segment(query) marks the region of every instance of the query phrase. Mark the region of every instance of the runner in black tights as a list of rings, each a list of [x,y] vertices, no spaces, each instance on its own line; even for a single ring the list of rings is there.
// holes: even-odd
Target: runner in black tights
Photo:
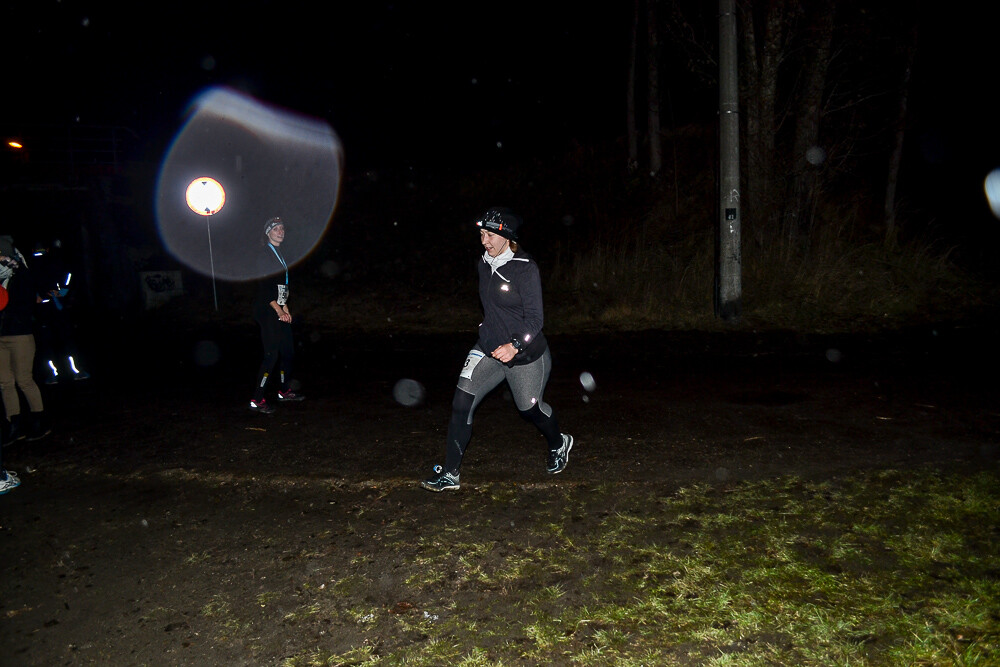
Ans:
[[[507,381],[520,416],[535,426],[546,439],[548,447],[547,473],[556,474],[565,469],[574,440],[572,436],[561,433],[553,409],[542,399],[551,369],[551,357],[542,328],[544,318],[541,284],[538,268],[534,260],[517,246],[517,232],[523,221],[509,209],[489,209],[476,223],[480,228],[480,239],[485,251],[478,265],[479,291],[484,313],[477,343],[468,354],[457,383],[448,430],[445,466],[435,466],[435,475],[421,482],[423,488],[436,492],[459,489],[459,469],[471,437],[474,411],[486,395],[503,381]]]

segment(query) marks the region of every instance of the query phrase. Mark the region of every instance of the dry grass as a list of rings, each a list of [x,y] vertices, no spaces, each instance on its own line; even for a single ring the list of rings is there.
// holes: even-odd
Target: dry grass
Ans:
[[[742,322],[722,323],[714,314],[715,238],[715,182],[704,130],[686,129],[674,135],[678,154],[690,156],[665,170],[656,182],[625,172],[617,145],[600,150],[582,148],[569,154],[496,169],[427,175],[421,180],[408,172],[395,179],[401,194],[394,198],[379,190],[368,201],[359,195],[337,213],[336,236],[299,270],[296,311],[317,326],[350,329],[437,331],[474,330],[480,316],[472,265],[478,249],[468,221],[485,206],[504,203],[515,206],[527,220],[524,247],[539,260],[546,292],[546,331],[671,329],[708,330],[739,328],[824,332],[890,329],[927,322],[964,319],[982,312],[995,301],[996,287],[966,272],[937,239],[916,233],[899,243],[886,244],[876,222],[866,219],[858,195],[842,194],[822,202],[807,249],[778,236],[762,234],[751,219],[742,221]],[[222,300],[233,312],[206,313],[217,320],[245,321],[248,294]],[[336,257],[343,270],[335,276],[325,271],[324,255]]]
[[[765,246],[744,241],[742,272],[744,318],[738,326],[761,330],[778,329],[819,332],[891,329],[923,322],[959,319],[984,310],[993,300],[993,288],[969,275],[951,259],[949,251],[926,239],[916,239],[892,248],[875,239],[844,236],[831,227],[819,229],[810,251],[804,252],[781,239]],[[601,239],[590,252],[580,255],[550,276],[547,297],[551,319],[569,328],[604,327],[618,329],[668,328],[673,329],[715,329],[723,326],[714,316],[713,299],[715,262],[714,234],[704,223],[676,221],[657,209],[611,238]]]

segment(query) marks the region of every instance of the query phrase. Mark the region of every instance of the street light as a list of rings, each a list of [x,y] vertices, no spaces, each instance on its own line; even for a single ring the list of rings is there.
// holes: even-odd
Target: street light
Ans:
[[[188,207],[194,212],[206,218],[206,225],[208,233],[208,238],[215,310],[218,311],[214,266],[211,238],[210,221],[211,216],[219,212],[225,204],[225,191],[219,182],[209,177],[200,177],[193,180],[187,188],[185,196]]]

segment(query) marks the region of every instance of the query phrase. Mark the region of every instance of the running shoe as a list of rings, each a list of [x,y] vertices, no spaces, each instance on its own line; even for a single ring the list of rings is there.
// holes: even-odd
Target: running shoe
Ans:
[[[562,434],[562,444],[558,449],[549,451],[547,470],[548,474],[556,474],[564,470],[568,463],[569,455],[574,443],[572,435]]]
[[[459,474],[452,474],[444,471],[442,466],[436,465],[434,468],[434,475],[430,478],[422,481],[420,485],[424,489],[435,492],[439,492],[453,490],[457,490],[460,488],[459,479]]]
[[[259,401],[251,400],[249,406],[250,410],[262,414],[272,414],[276,409],[267,403],[266,399],[262,399]]]
[[[7,493],[20,485],[20,481],[15,472],[4,470],[0,470],[2,473],[2,478],[0,478],[0,496]]]

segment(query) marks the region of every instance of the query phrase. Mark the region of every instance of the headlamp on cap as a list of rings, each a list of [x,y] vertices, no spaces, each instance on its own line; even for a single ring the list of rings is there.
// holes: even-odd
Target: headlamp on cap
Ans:
[[[502,208],[491,208],[484,213],[476,222],[477,226],[490,232],[514,241],[518,241],[517,232],[522,223],[521,218],[510,209]]]
[[[279,217],[273,217],[266,222],[264,233],[269,234],[275,227],[284,225],[283,220]]]

